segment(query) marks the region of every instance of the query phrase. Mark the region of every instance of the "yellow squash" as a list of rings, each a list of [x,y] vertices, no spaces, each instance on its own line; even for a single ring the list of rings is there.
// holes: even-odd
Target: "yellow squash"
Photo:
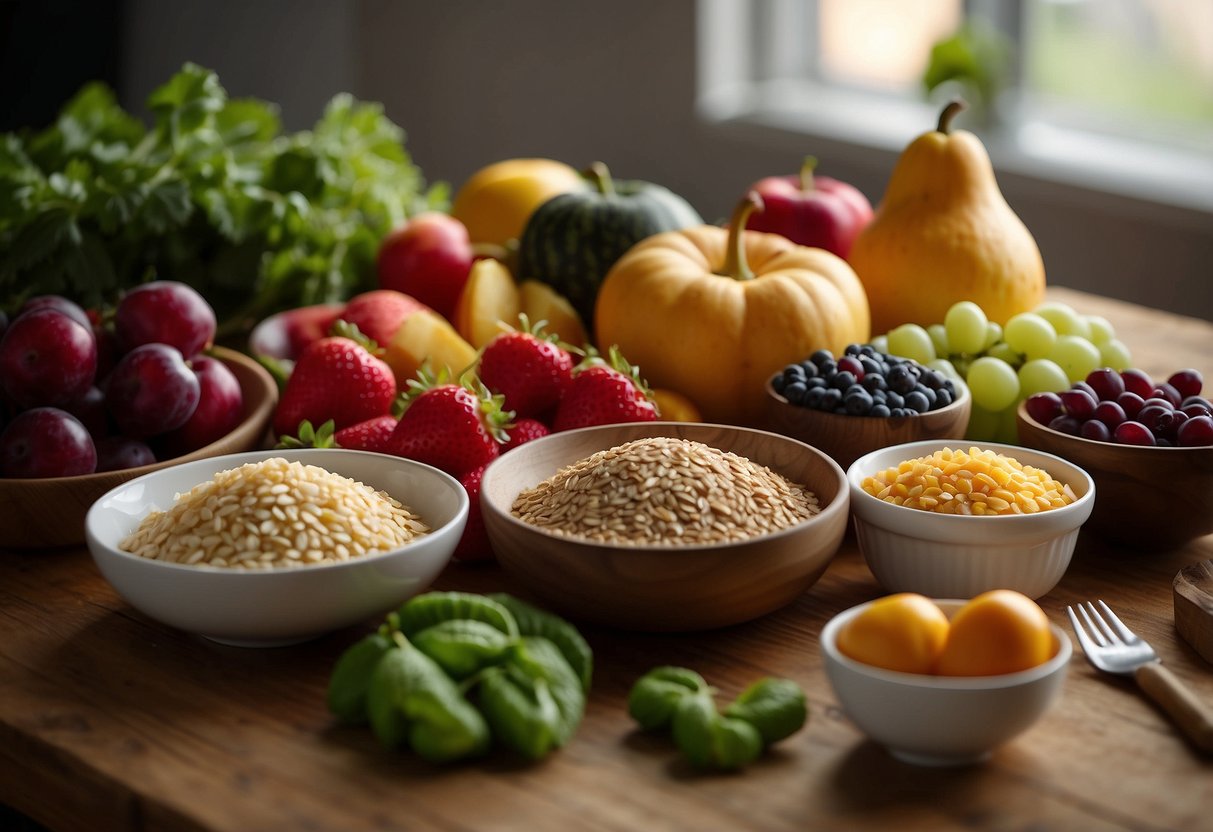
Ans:
[[[874,218],[857,239],[847,259],[863,283],[871,306],[873,331],[882,333],[908,321],[925,326],[943,321],[947,310],[957,301],[970,300],[981,306],[990,320],[1003,324],[1013,315],[1032,309],[1044,300],[1045,272],[1040,252],[1030,232],[1007,203],[998,187],[988,154],[978,137],[964,130],[950,130],[951,121],[964,104],[955,100],[944,109],[937,129],[915,139],[900,156]]]
[[[743,230],[749,213],[762,202],[753,192],[740,203],[727,229],[707,225],[655,235],[634,246],[611,268],[598,295],[595,318],[597,341],[604,350],[614,343],[653,387],[674,390],[691,399],[706,421],[753,425],[761,420],[767,379],[787,363],[802,360],[821,347],[840,353],[847,344],[865,342],[870,334],[868,305],[862,285],[845,261],[822,249],[799,246],[779,235]]]
[[[520,237],[530,216],[542,203],[555,196],[572,191],[584,190],[588,187],[584,178],[573,168],[561,162],[547,159],[510,159],[491,164],[479,170],[463,184],[454,197],[451,214],[466,226],[472,243],[505,247]]]

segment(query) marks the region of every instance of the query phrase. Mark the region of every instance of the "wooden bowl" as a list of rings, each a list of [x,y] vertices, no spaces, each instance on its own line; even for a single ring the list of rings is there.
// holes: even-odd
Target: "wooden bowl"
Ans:
[[[1084,527],[1115,545],[1147,551],[1174,548],[1196,538],[1213,532],[1213,446],[1180,448],[1132,446],[1095,441],[1062,433],[1032,420],[1022,402],[1017,410],[1017,425],[1020,444],[1059,456],[1085,469],[1096,482],[1096,498],[1092,514]]]
[[[630,630],[657,631],[690,631],[726,626],[759,617],[793,601],[820,577],[842,542],[850,510],[846,476],[840,467],[820,451],[783,436],[746,428],[709,424],[660,422],[601,426],[554,434],[522,445],[491,464],[482,478],[481,502],[484,521],[498,561],[548,605],[573,618]],[[560,537],[513,517],[511,507],[518,494],[592,453],[643,437],[677,437],[741,455],[811,489],[822,507],[816,516],[782,531],[738,542],[694,546],[605,544]]]
[[[256,449],[262,444],[277,401],[277,387],[269,373],[249,357],[230,349],[215,347],[212,354],[230,368],[239,382],[243,393],[244,407],[242,421],[227,435],[209,445],[182,456],[136,468],[71,477],[32,479],[0,479],[0,548],[27,549],[82,544],[85,540],[84,517],[95,500],[119,484],[144,474],[184,462]]]
[[[872,451],[891,446],[926,440],[963,438],[967,429],[971,408],[971,396],[966,385],[956,384],[957,398],[947,406],[924,414],[883,418],[851,416],[815,410],[792,404],[767,382],[766,389],[765,429],[793,438],[824,451],[845,470],[858,458]]]

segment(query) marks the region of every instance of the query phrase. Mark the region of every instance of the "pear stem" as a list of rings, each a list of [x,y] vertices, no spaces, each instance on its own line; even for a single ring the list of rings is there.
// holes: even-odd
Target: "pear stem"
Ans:
[[[803,162],[799,173],[801,192],[809,192],[813,191],[815,187],[813,174],[818,161],[816,157],[812,156],[806,156]]]
[[[601,162],[593,162],[585,174],[601,195],[610,197],[616,194],[612,178],[606,165]]]
[[[937,132],[945,134],[950,133],[952,120],[963,110],[967,108],[967,104],[963,99],[957,98],[953,98],[945,107],[940,116],[937,128]]]
[[[730,219],[728,230],[727,252],[722,275],[740,281],[754,280],[754,275],[746,260],[745,251],[745,226],[752,211],[763,209],[763,200],[756,191],[751,190],[739,201]]]

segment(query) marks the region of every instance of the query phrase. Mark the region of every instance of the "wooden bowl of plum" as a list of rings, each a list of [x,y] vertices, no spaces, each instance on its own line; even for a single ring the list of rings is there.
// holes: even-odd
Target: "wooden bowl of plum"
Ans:
[[[96,499],[124,481],[177,463],[255,449],[263,443],[277,399],[277,387],[270,374],[251,358],[232,350],[213,346],[215,319],[206,300],[183,284],[159,280],[129,291],[104,323],[69,300],[53,296],[33,298],[18,309],[0,338],[0,549],[31,549],[82,544],[85,514]]]
[[[868,345],[849,345],[839,358],[823,348],[799,363],[787,365],[767,381],[764,428],[798,440],[825,452],[845,470],[858,458],[876,449],[912,442],[935,439],[963,439],[971,412],[971,397],[965,384],[940,372],[904,358],[883,354]]]
[[[1145,551],[1173,549],[1213,531],[1213,406],[1203,393],[1200,373],[1186,369],[1172,374],[1166,382],[1157,382],[1139,370],[1118,371],[1101,367],[1064,392],[1034,394],[1018,406],[1017,423],[1020,444],[1059,456],[1087,470],[1095,481],[1097,497],[1091,517],[1083,527],[1116,546]]]

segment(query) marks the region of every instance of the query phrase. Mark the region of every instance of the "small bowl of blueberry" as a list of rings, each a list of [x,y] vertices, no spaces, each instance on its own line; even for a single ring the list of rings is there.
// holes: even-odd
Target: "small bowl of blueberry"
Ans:
[[[1094,479],[1098,496],[1091,516],[1084,528],[1120,547],[1154,551],[1175,548],[1213,531],[1213,403],[1203,389],[1201,373],[1190,369],[1179,370],[1161,381],[1138,369],[1099,368],[1061,393],[1036,393],[1018,405],[1017,420],[1019,444],[1059,456],[1087,470]]]
[[[967,428],[972,400],[963,382],[914,361],[880,352],[869,345],[852,344],[838,357],[823,348],[801,361],[787,365],[768,380],[765,428],[814,446],[831,456],[844,470],[863,454],[892,445],[931,439],[963,439]]]

